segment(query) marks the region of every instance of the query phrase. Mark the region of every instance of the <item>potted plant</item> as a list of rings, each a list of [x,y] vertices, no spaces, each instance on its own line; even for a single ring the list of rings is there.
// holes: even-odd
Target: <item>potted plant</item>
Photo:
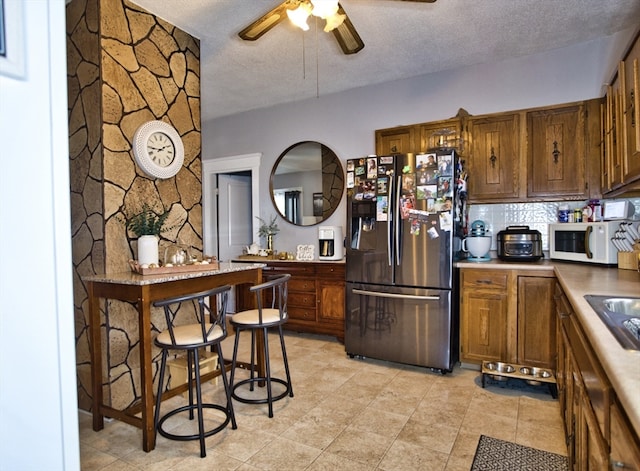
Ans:
[[[160,235],[176,227],[176,225],[166,226],[166,222],[170,213],[170,209],[165,209],[161,212],[154,211],[149,205],[145,203],[140,212],[134,214],[126,219],[125,224],[126,228],[138,237],[138,263],[141,265],[158,265],[158,243]]]
[[[279,232],[279,228],[276,221],[276,216],[274,215],[271,219],[269,223],[259,217],[256,218],[262,223],[258,231],[258,235],[265,238],[267,242],[267,250],[271,253],[273,253],[273,236]]]

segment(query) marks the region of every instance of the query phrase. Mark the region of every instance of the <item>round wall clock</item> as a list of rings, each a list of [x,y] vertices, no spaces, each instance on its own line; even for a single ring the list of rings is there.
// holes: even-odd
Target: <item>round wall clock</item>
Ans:
[[[149,121],[140,126],[134,134],[133,143],[133,154],[138,165],[146,174],[156,178],[165,179],[173,177],[182,167],[184,159],[184,147],[181,138],[173,126],[161,121]]]

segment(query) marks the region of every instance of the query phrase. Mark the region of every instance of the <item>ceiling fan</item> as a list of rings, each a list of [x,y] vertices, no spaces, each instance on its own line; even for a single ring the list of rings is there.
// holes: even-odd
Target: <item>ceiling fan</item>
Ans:
[[[364,43],[341,5],[335,0],[285,0],[238,33],[241,39],[252,41],[256,40],[288,17],[294,24],[304,30],[308,30],[307,18],[312,15],[326,20],[324,31],[333,33],[344,54],[355,54],[364,48]],[[426,3],[433,3],[437,0],[395,0],[399,1],[408,1]]]

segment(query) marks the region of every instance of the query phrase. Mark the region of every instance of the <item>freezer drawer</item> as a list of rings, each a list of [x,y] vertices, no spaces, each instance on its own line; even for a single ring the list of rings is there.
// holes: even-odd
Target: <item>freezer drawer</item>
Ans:
[[[457,335],[452,316],[451,291],[446,290],[403,288],[352,283],[347,283],[345,325],[345,351],[351,356],[361,356],[437,369],[450,372],[455,362],[454,335]]]

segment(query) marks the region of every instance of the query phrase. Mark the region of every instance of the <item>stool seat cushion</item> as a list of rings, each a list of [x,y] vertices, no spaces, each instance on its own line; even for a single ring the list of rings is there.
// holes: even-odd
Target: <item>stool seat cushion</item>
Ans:
[[[211,342],[221,338],[225,335],[220,326],[216,325],[211,331],[208,336],[207,341],[203,341],[203,336],[201,326],[200,324],[187,324],[189,325],[175,326],[173,330],[176,342],[175,346],[189,346]],[[157,343],[168,346],[173,346],[168,329],[160,333],[156,339]],[[206,323],[204,328],[208,331],[211,327],[211,323]]]
[[[259,310],[257,309],[242,311],[231,316],[231,323],[233,324],[245,326],[260,326]],[[282,318],[280,317],[280,313],[279,309],[267,308],[262,310],[262,325],[276,325],[285,322],[287,318],[286,312]]]

